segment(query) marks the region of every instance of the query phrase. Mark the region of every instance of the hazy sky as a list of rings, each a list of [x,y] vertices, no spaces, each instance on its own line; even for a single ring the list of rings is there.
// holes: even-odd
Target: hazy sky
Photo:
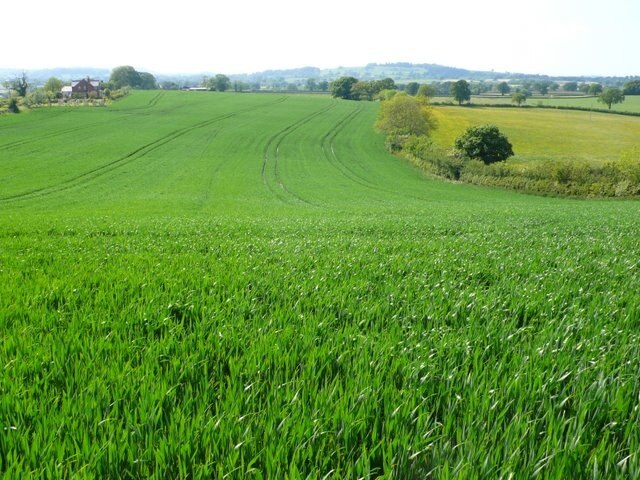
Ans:
[[[262,70],[311,66],[326,68],[391,62],[436,63],[463,68],[557,75],[640,75],[640,2],[636,0],[541,0],[521,2],[517,0],[408,0],[393,2],[380,2],[352,0],[295,1],[291,0],[192,0],[183,2],[139,0],[110,0],[106,2],[58,2],[32,0],[4,2],[0,10],[0,68],[99,67],[112,68],[119,65],[133,65],[136,69],[158,73],[248,73]]]

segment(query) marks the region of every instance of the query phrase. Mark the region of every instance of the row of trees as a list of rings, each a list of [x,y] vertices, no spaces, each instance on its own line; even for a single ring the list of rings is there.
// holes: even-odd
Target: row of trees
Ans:
[[[331,83],[331,92],[333,97],[351,100],[372,100],[378,96],[383,90],[396,90],[397,88],[393,79],[387,78],[381,80],[369,81],[361,81],[354,77],[348,76],[343,76]]]
[[[599,166],[572,161],[550,160],[527,162],[526,169],[516,163],[503,162],[514,154],[513,147],[507,137],[494,125],[472,126],[456,139],[450,151],[431,141],[430,134],[436,126],[427,97],[412,97],[406,92],[395,91],[381,96],[381,103],[375,127],[387,135],[385,144],[390,151],[397,153],[430,172],[449,179],[485,185],[497,186],[548,194],[591,196],[640,196],[640,148],[623,153],[620,160]],[[603,102],[615,102],[618,96],[625,97],[620,88],[607,88],[599,95]],[[466,94],[464,80],[451,87],[451,94]],[[616,93],[612,100],[605,100],[610,92]]]
[[[621,103],[625,100],[625,96],[622,91],[618,88],[608,88],[604,90],[600,89],[600,92],[597,96],[597,101],[606,105],[610,111],[613,105],[616,104]],[[519,106],[526,102],[527,96],[524,92],[517,92],[512,95],[512,102],[517,104]]]
[[[543,81],[535,82],[523,82],[514,90],[529,96],[535,91],[541,95],[546,95],[553,91],[558,92],[575,92],[579,91],[584,94],[597,95],[603,91],[603,86],[598,83],[593,83],[589,84],[585,83],[580,85],[576,82],[567,82],[560,86],[557,82]],[[508,82],[502,81],[496,85],[497,92],[504,96],[512,92],[513,88]]]
[[[398,90],[395,82],[390,78],[374,81],[361,81],[353,77],[341,77],[331,84],[332,95],[337,98],[353,100],[372,100],[381,97],[382,92]],[[606,105],[611,109],[612,105],[623,102],[625,98],[623,92],[617,88],[608,88],[604,90],[600,84],[592,84],[589,91],[594,95],[598,95],[598,101]],[[471,83],[462,79],[457,81],[449,83],[449,94],[459,105],[470,101],[472,93]],[[430,99],[438,93],[437,86],[425,84],[421,85],[414,82],[405,86],[405,91],[409,96],[419,95]],[[512,102],[519,106],[523,104],[531,93],[518,88],[512,96]],[[506,82],[503,82],[497,86],[499,91],[503,96],[511,91],[511,87]],[[640,90],[640,81],[638,86]]]
[[[600,83],[571,81],[561,82],[539,79],[534,80],[521,79],[492,81],[483,80],[467,82],[472,95],[494,94],[503,96],[518,92],[523,93],[528,97],[536,95],[583,93],[581,94],[596,96],[603,92],[607,86],[621,88],[621,85],[605,85]],[[319,92],[333,92],[331,85],[346,79],[360,81],[357,76],[343,76],[332,82],[314,77],[304,79],[288,80],[283,77],[268,79],[261,79],[247,83],[249,90],[277,90]],[[418,89],[423,85],[427,85],[434,90],[433,96],[449,96],[454,81],[435,81],[427,83],[414,81],[401,83],[395,82],[396,89],[405,91],[411,95],[416,95]],[[633,84],[639,89],[638,81],[628,81],[623,89],[625,95],[635,94],[632,89]],[[376,79],[362,82],[370,86],[374,86]],[[367,88],[364,88],[364,97],[367,97]],[[361,84],[358,89],[366,86]]]

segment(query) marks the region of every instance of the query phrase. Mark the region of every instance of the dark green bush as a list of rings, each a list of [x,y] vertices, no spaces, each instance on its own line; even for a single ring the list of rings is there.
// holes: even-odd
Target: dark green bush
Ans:
[[[13,97],[9,99],[8,106],[8,111],[11,113],[20,113],[20,111],[17,98]]]

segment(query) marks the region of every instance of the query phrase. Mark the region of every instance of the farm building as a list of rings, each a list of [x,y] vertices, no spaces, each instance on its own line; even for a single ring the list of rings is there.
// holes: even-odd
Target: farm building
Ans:
[[[96,98],[102,98],[102,80],[91,80],[88,76],[86,79],[76,80],[72,81],[71,86],[67,86],[62,88],[61,92],[64,97],[72,97],[87,98],[92,95],[94,91]]]

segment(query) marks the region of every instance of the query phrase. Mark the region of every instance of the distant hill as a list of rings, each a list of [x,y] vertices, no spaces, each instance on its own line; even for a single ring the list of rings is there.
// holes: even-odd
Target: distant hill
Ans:
[[[210,76],[216,73],[226,73],[232,80],[269,85],[304,84],[309,77],[319,81],[325,80],[331,81],[342,76],[352,76],[362,80],[374,80],[389,77],[400,83],[405,83],[410,81],[427,82],[462,79],[474,81],[489,81],[505,79],[521,79],[563,81],[589,81],[610,84],[621,84],[633,77],[554,76],[508,72],[480,71],[428,63],[415,64],[406,62],[383,63],[370,63],[364,66],[323,69],[311,66],[291,69],[274,69],[248,74],[232,74],[225,72],[208,72],[184,74],[154,74],[158,81],[175,81],[180,84],[195,84],[201,81],[204,76]],[[66,81],[88,77],[104,80],[108,80],[111,73],[109,69],[85,67],[26,70],[29,80],[37,84],[43,84],[52,76]],[[0,69],[0,82],[15,78],[23,72],[19,69]]]
[[[372,63],[358,67],[341,67],[329,69],[320,69],[313,67],[308,67],[285,70],[269,70],[252,74],[232,75],[232,78],[244,81],[266,83],[276,81],[288,83],[295,83],[304,81],[309,78],[331,81],[342,76],[352,76],[362,80],[374,80],[389,77],[400,83],[411,81],[425,82],[464,79],[475,81],[486,81],[506,79],[520,79],[566,81],[590,81],[610,84],[627,80],[630,77],[558,76],[550,76],[542,74],[532,74],[508,72],[480,71],[427,63],[417,64],[402,62],[384,64]]]

